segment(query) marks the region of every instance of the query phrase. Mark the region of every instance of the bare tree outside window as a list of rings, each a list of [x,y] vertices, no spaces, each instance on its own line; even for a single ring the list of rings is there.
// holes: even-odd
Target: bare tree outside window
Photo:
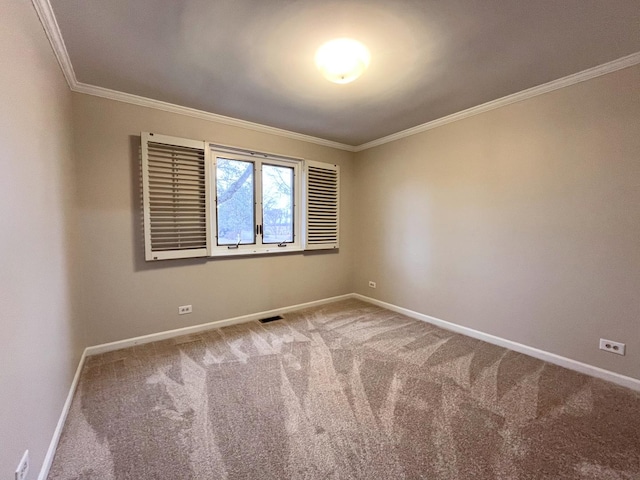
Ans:
[[[294,197],[293,193],[294,169],[290,167],[263,164],[262,171],[263,243],[288,243],[294,241]]]
[[[218,158],[216,176],[217,200],[217,227],[218,245],[233,245],[252,244],[256,242],[255,189],[254,163],[249,161]],[[273,165],[264,163],[261,168],[262,206],[262,243],[290,243],[294,241],[294,168],[285,166]]]
[[[218,245],[255,244],[254,189],[254,166],[252,162],[219,158],[217,164],[216,180],[217,196],[217,229]]]

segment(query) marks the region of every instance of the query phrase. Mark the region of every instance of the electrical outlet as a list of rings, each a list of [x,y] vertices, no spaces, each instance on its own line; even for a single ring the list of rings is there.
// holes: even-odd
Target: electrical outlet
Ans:
[[[374,288],[375,289],[377,287],[376,282],[372,281],[370,281],[369,280],[368,285],[370,288]]]
[[[178,308],[178,312],[180,315],[193,313],[192,312],[192,305],[186,305],[182,306],[179,306]]]
[[[602,350],[620,355],[625,355],[625,343],[616,342],[609,340],[600,338],[599,347]]]
[[[29,470],[29,452],[27,449],[24,453],[22,458],[15,472],[15,480],[25,480]]]

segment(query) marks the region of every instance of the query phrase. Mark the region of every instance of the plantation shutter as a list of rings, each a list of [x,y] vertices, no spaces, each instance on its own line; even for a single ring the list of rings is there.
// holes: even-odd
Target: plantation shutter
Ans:
[[[322,249],[334,249],[339,247],[339,166],[319,162],[305,161],[305,182],[306,200],[305,223],[306,242],[305,249],[309,250]]]
[[[209,149],[203,141],[196,141],[149,133],[142,133],[142,166],[145,245],[145,257],[147,261],[155,260],[200,257],[206,257],[209,253],[208,243],[209,209],[207,200],[208,176],[208,161]]]

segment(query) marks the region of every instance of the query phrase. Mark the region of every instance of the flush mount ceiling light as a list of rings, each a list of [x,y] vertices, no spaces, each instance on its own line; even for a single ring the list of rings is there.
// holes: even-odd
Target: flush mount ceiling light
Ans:
[[[315,57],[316,65],[326,79],[332,82],[342,84],[348,83],[358,78],[368,66],[370,61],[370,54],[367,48],[361,43],[355,40],[347,38],[340,38],[328,42],[322,45],[317,51]]]

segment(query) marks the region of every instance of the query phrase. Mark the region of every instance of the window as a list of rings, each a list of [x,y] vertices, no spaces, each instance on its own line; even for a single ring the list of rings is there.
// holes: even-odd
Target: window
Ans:
[[[176,258],[262,254],[318,249],[337,249],[339,245],[339,168],[335,165],[292,158],[150,133],[142,133],[142,179],[146,261]]]
[[[271,158],[267,155],[248,152],[242,153],[213,148],[211,158],[213,179],[212,200],[215,204],[215,215],[213,219],[213,238],[211,255],[228,255],[252,253],[269,253],[275,251],[289,251],[301,248],[300,207],[300,193],[302,182],[299,181],[302,161],[293,159]]]
[[[294,183],[297,176],[296,169],[291,166],[282,165],[262,164],[262,216],[263,244],[274,244],[293,243],[296,236],[295,230],[296,224],[294,220],[297,205],[295,198],[296,191]]]
[[[254,209],[255,199],[254,163],[248,161],[223,158],[218,158],[216,164],[215,186],[216,190],[216,219],[217,227],[216,231],[217,245],[235,245],[256,244],[256,218]]]

